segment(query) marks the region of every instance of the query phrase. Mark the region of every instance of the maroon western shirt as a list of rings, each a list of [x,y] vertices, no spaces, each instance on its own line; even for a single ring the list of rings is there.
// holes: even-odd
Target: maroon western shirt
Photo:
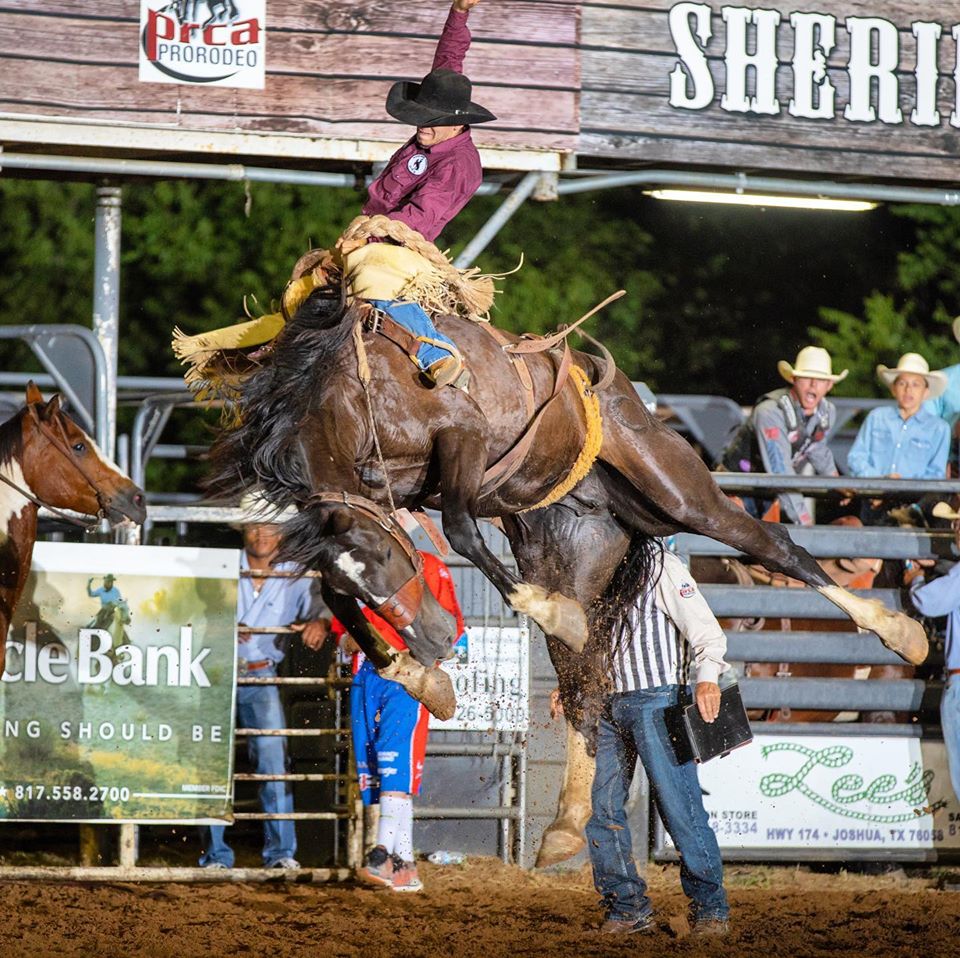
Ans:
[[[435,240],[445,225],[463,208],[482,182],[482,166],[468,127],[455,137],[429,148],[419,147],[414,136],[391,157],[386,166],[369,188],[367,201],[362,210],[365,215],[383,214],[403,222],[431,241]],[[438,44],[432,69],[443,68],[461,72],[464,57],[470,45],[471,37],[467,24],[467,13],[451,9]]]

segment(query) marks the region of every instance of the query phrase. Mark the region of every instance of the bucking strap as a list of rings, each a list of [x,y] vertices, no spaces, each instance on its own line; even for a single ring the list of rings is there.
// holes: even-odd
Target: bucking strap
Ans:
[[[482,483],[479,498],[489,495],[511,478],[521,466],[532,445],[539,427],[547,412],[559,396],[568,379],[572,358],[569,347],[565,343],[555,380],[553,392],[530,423],[526,430],[510,450],[485,471]]]
[[[519,341],[503,348],[509,353],[524,354],[544,352],[565,341],[567,337],[592,316],[607,305],[625,295],[625,290],[620,290],[607,298],[573,323],[567,326],[561,327],[557,333],[547,337],[535,337],[523,338]]]
[[[528,422],[534,417],[535,409],[534,388],[530,372],[522,355],[515,355],[506,353],[523,388]],[[484,323],[480,326],[502,347],[506,347],[512,344],[510,339],[500,330],[488,323]]]

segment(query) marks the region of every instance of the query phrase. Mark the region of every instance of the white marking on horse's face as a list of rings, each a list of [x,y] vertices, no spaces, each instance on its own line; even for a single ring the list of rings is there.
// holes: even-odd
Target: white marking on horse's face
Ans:
[[[89,448],[103,465],[112,472],[115,472],[127,479],[130,479],[116,464],[106,457],[97,444],[91,437],[87,436],[87,440]]]
[[[335,564],[351,582],[361,588],[365,585],[362,579],[362,574],[366,568],[364,563],[355,559],[350,551],[345,551],[338,556]]]
[[[0,482],[0,538],[4,539],[8,537],[10,524],[13,519],[21,514],[24,508],[29,504],[29,500],[5,482]],[[0,468],[3,475],[18,486],[32,492],[27,485],[19,462],[14,460]]]
[[[350,581],[365,593],[368,593],[371,601],[379,606],[387,599],[382,597],[370,593],[370,588],[363,578],[366,567],[363,562],[355,559],[350,551],[344,551],[337,558],[335,564],[346,577]]]

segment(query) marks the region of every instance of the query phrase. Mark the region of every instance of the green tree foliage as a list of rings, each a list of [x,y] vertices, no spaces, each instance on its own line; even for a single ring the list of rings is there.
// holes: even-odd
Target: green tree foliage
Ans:
[[[910,205],[894,208],[894,215],[914,226],[911,242],[897,254],[895,268],[889,281],[865,297],[860,314],[828,308],[819,310],[820,324],[809,329],[811,339],[831,351],[837,366],[850,368],[850,376],[835,389],[841,395],[887,395],[887,391],[877,379],[875,370],[878,362],[893,367],[901,354],[911,351],[922,354],[933,369],[955,364],[958,360],[958,348],[950,327],[954,316],[960,311],[960,211],[952,207]]]
[[[628,376],[645,380],[658,392],[718,393],[746,403],[778,383],[776,360],[792,356],[813,337],[829,345],[842,365],[858,364],[848,391],[873,391],[872,364],[897,359],[897,344],[916,324],[915,315],[934,317],[920,342],[946,349],[946,321],[958,282],[956,247],[960,230],[925,207],[897,219],[882,211],[862,217],[717,208],[659,202],[629,188],[565,196],[558,201],[524,203],[476,263],[486,272],[506,273],[525,261],[521,270],[502,279],[493,321],[516,332],[543,332],[574,320],[619,288],[628,294],[588,322],[586,330],[604,341]],[[363,192],[260,184],[136,181],[124,186],[119,373],[125,375],[176,376],[181,372],[169,346],[174,325],[192,334],[242,320],[245,295],[255,312],[268,310],[281,291],[294,261],[309,247],[330,245],[362,206]],[[0,283],[4,323],[91,323],[95,188],[91,184],[0,179]],[[445,231],[438,244],[457,253],[505,199],[503,195],[475,198]],[[176,412],[164,439],[205,444],[213,423],[190,412]],[[38,368],[25,350],[0,341],[6,369]],[[178,464],[160,463],[169,487],[189,488],[192,474]],[[121,411],[121,428],[129,429],[133,409]],[[866,318],[854,318],[872,289]],[[894,274],[901,291],[887,289]]]

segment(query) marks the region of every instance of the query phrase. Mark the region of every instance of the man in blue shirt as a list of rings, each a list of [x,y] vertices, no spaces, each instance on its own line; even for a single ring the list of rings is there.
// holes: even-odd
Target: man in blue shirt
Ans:
[[[925,408],[934,413],[944,420],[952,431],[960,418],[960,363],[943,369],[941,372],[945,375],[947,382],[945,389],[938,397],[932,398],[925,404]],[[954,320],[952,327],[955,338],[960,342],[960,316]]]
[[[930,617],[948,616],[944,660],[946,682],[941,702],[941,724],[954,794],[960,799],[960,561],[953,565],[948,574],[930,582],[926,582],[926,569],[921,565],[914,568],[910,585],[910,594],[915,607],[920,614]],[[943,501],[934,506],[933,516],[952,521],[958,550],[960,548],[960,514]]]
[[[246,631],[245,628],[294,625],[307,645],[318,648],[328,632],[329,620],[316,617],[316,603],[311,586],[315,580],[306,578],[260,578],[241,575],[238,588],[238,675],[262,678],[276,677],[278,665],[285,655],[286,645],[282,635]],[[243,527],[244,550],[241,557],[241,572],[297,571],[294,563],[274,563],[281,537],[282,515],[273,517],[276,521],[251,523]],[[239,685],[237,691],[237,721],[239,727],[269,730],[287,727],[277,685]],[[293,820],[268,820],[264,821],[264,845],[262,855],[265,868],[300,868],[296,858],[296,837]],[[286,738],[279,736],[250,736],[248,740],[248,753],[255,773],[262,775],[284,774],[288,771]],[[234,865],[234,852],[225,841],[225,826],[213,826],[205,830],[205,850],[199,861],[204,868],[228,868]],[[260,786],[260,801],[264,813],[288,814],[293,812],[293,795],[288,782],[268,781]],[[247,512],[256,511],[257,504],[248,500],[243,505]]]
[[[87,590],[89,597],[99,597],[101,602],[101,608],[109,604],[118,604],[123,600],[119,590],[115,585],[115,578],[113,574],[108,574],[104,576],[102,587],[95,589],[91,588],[95,577],[91,577],[88,581]]]
[[[877,477],[919,479],[945,479],[950,440],[950,429],[946,422],[924,405],[925,400],[941,396],[947,386],[947,378],[942,371],[930,371],[927,361],[916,352],[902,355],[894,369],[881,365],[877,367],[877,375],[890,389],[897,403],[896,407],[878,407],[867,415],[848,456],[847,463],[850,474],[860,477]],[[865,507],[864,522],[876,518],[876,506]]]

